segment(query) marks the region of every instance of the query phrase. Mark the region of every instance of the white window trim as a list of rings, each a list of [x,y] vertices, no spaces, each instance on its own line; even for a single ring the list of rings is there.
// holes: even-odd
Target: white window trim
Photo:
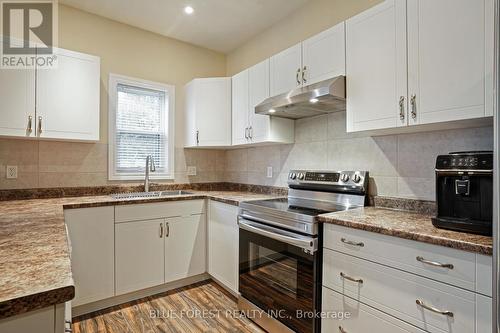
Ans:
[[[124,84],[153,90],[164,91],[168,97],[168,105],[164,105],[168,108],[168,143],[166,147],[168,150],[168,168],[169,172],[160,174],[154,173],[150,173],[150,179],[163,180],[173,180],[175,176],[174,169],[174,165],[175,147],[174,142],[175,134],[174,130],[175,126],[175,86],[116,74],[109,74],[108,97],[108,142],[108,180],[143,180],[145,176],[144,173],[116,173],[115,162],[116,115],[117,95],[117,88],[118,84]]]

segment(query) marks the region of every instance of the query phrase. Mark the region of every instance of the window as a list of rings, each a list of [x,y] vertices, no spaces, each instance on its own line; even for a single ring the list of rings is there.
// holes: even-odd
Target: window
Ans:
[[[174,167],[173,122],[175,89],[173,86],[110,74],[109,87],[109,180],[138,180],[144,178],[146,156],[151,155],[155,161],[156,172],[150,174],[152,179],[174,179]]]

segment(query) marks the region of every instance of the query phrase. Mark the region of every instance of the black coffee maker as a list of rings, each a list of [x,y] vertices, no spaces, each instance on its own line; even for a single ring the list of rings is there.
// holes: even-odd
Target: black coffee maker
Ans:
[[[447,155],[441,155],[437,157],[436,166],[437,217],[432,219],[433,225],[440,228],[485,235],[492,235],[493,194],[493,153],[489,151],[474,151],[472,152],[454,152]]]

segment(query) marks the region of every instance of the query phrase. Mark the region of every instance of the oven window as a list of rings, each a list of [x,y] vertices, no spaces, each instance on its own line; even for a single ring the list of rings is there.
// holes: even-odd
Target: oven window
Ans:
[[[239,290],[242,296],[268,313],[296,332],[313,332],[313,319],[298,318],[298,314],[313,311],[315,302],[314,291],[317,286],[314,282],[316,277],[314,261],[315,257],[306,253],[300,248],[240,229],[240,261]]]

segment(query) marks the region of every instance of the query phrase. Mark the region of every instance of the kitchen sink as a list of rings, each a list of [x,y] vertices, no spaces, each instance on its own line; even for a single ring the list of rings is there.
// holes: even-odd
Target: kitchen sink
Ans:
[[[144,192],[122,193],[112,194],[111,196],[115,199],[126,199],[147,198],[156,198],[172,196],[181,195],[187,195],[194,194],[191,192],[182,190],[179,190],[175,191],[166,191]]]

